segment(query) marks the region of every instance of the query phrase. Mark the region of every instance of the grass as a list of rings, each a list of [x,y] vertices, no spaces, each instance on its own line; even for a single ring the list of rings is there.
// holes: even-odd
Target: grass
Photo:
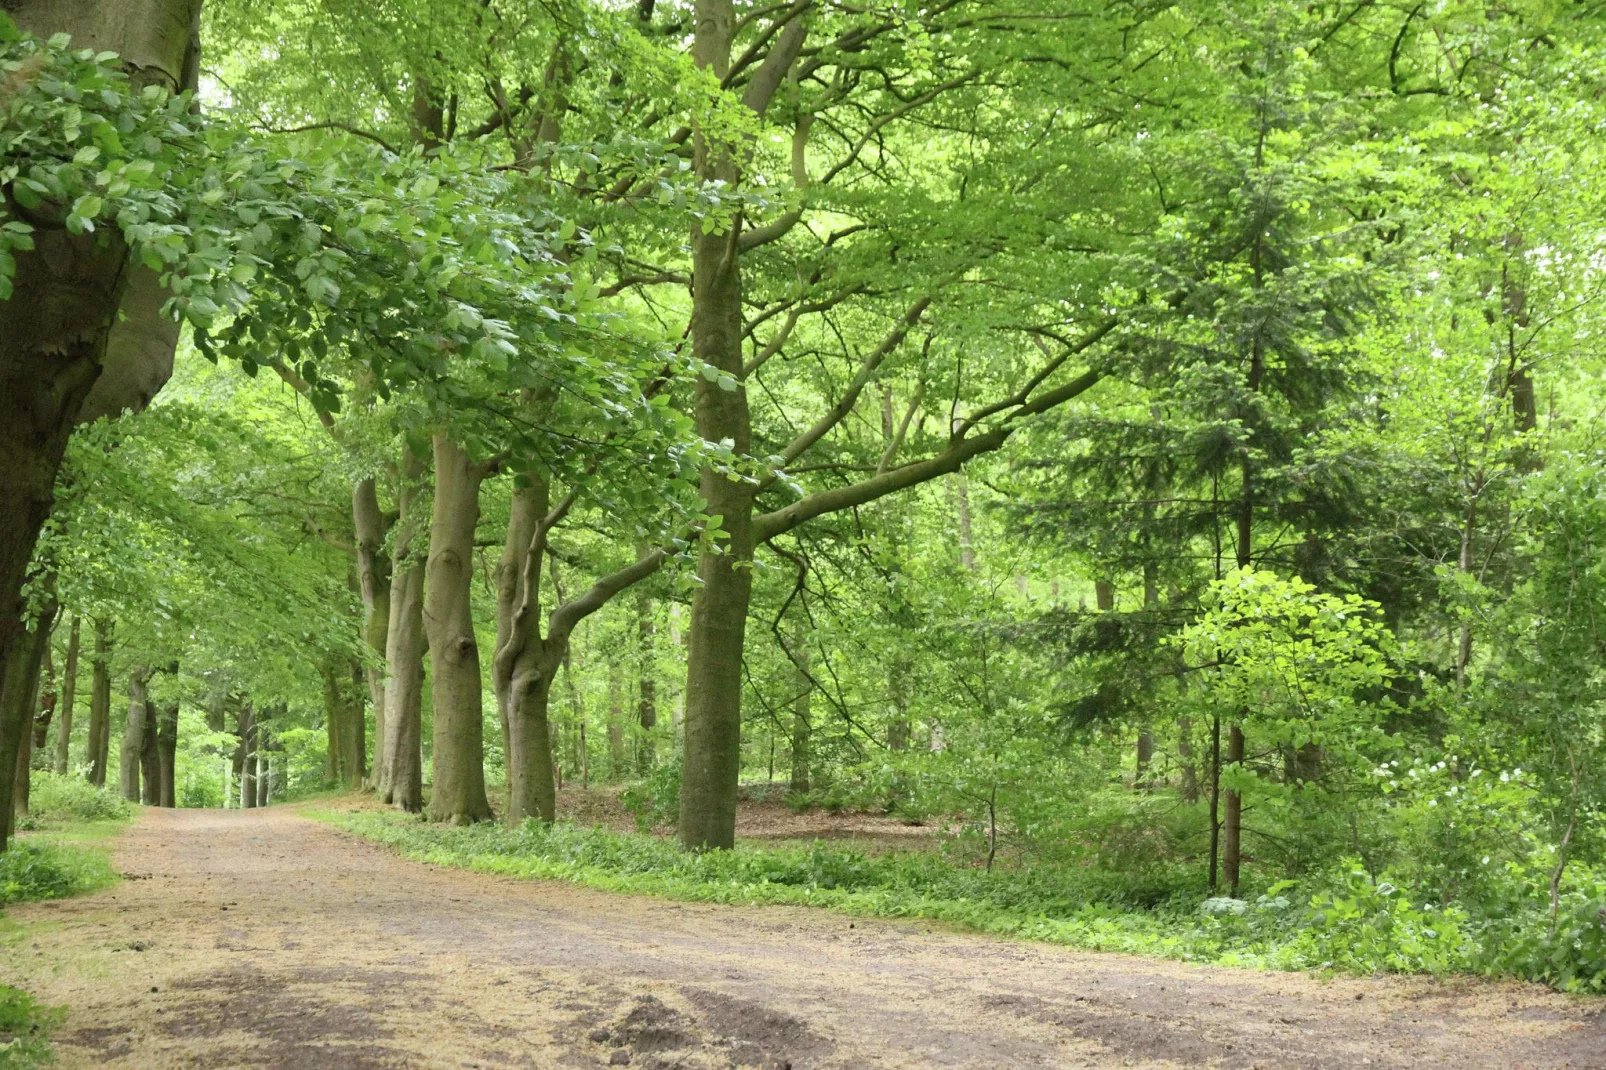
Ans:
[[[603,890],[727,904],[787,904],[820,907],[855,916],[928,919],[979,932],[1093,950],[1127,952],[1197,962],[1293,969],[1443,971],[1447,937],[1421,935],[1435,919],[1403,917],[1397,907],[1390,912],[1389,950],[1359,968],[1334,953],[1354,920],[1332,917],[1326,940],[1296,920],[1291,901],[1280,894],[1215,912],[1201,911],[1202,891],[1191,876],[1154,872],[1142,881],[1075,867],[983,871],[925,851],[878,856],[816,842],[805,846],[740,846],[734,851],[691,854],[660,838],[558,823],[549,830],[532,823],[514,831],[493,825],[458,828],[430,825],[397,813],[316,811],[311,815],[389,847],[414,860],[507,876],[568,881]],[[1375,904],[1357,912],[1375,921]]]
[[[1576,992],[1606,990],[1606,923],[1597,924],[1598,894],[1582,894],[1567,903],[1560,927],[1550,933],[1542,908],[1481,920],[1456,905],[1416,904],[1406,892],[1353,867],[1312,880],[1304,888],[1282,881],[1250,900],[1209,899],[1193,867],[1118,873],[1090,867],[1041,865],[985,871],[927,851],[875,855],[836,845],[740,845],[733,851],[692,854],[661,838],[560,823],[548,829],[531,822],[515,830],[491,824],[462,828],[434,825],[392,811],[312,809],[311,815],[422,862],[521,878],[563,880],[607,891],[725,904],[782,904],[815,906],[854,916],[927,919],[983,933],[1091,950],[1124,952],[1200,963],[1336,973],[1464,973],[1527,978]]]
[[[31,794],[31,813],[19,823],[19,834],[8,850],[0,854],[0,910],[7,904],[83,895],[108,887],[119,879],[109,855],[110,842],[134,815],[134,808],[111,794],[73,778],[35,772]],[[53,1055],[49,1037],[65,1018],[65,1007],[48,1007],[21,989],[0,983],[0,1070],[25,1070],[49,1064]]]

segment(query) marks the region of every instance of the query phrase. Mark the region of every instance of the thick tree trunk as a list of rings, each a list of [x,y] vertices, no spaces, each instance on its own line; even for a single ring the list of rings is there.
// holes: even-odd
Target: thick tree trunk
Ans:
[[[555,779],[549,715],[550,690],[567,648],[566,636],[549,645],[539,635],[541,571],[544,534],[540,530],[550,507],[550,486],[544,477],[534,473],[514,489],[503,555],[497,570],[498,633],[492,671],[504,741],[508,795],[504,821],[512,827],[531,817],[549,823],[555,818]]]
[[[25,757],[31,737],[31,713],[37,691],[40,666],[56,607],[52,598],[33,628],[24,629],[20,642],[14,645],[7,661],[0,665],[0,769],[0,852],[7,848],[14,826],[14,815],[26,812],[26,785],[29,772]]]
[[[484,783],[481,667],[470,602],[474,533],[479,514],[478,493],[487,469],[472,462],[465,451],[442,432],[434,438],[435,492],[425,584],[424,620],[429,642],[433,713],[432,794],[428,812],[431,820],[468,825],[492,817]]]
[[[692,600],[686,689],[684,761],[679,834],[683,845],[696,849],[733,847],[740,761],[741,665],[751,588],[753,495],[750,488],[709,467],[699,477],[705,512],[720,517],[724,539],[700,552],[697,570],[700,584]],[[742,374],[742,313],[738,218],[723,234],[692,230],[693,286],[691,328],[694,356],[739,381],[730,391],[700,376],[695,385],[695,416],[698,433],[710,442],[730,441],[737,456],[750,449],[750,417]],[[721,79],[728,73],[734,25],[730,0],[697,0],[693,60]],[[702,178],[736,185],[740,173],[729,149],[698,136],[694,148],[694,171]]]
[[[111,713],[111,684],[110,671],[112,622],[100,619],[95,621],[95,644],[92,659],[92,680],[90,714],[87,744],[88,748],[89,782],[97,787],[105,787],[109,757],[109,732]]]
[[[140,803],[140,763],[144,748],[146,709],[149,703],[148,686],[151,670],[143,665],[132,670],[129,685],[129,706],[120,751],[119,788],[121,797],[129,802]]]
[[[357,482],[352,491],[358,577],[364,612],[363,636],[370,652],[362,670],[374,716],[376,770],[382,764],[386,734],[386,666],[391,594],[390,564],[381,551],[389,526],[389,518],[380,511],[374,478]],[[357,765],[364,765],[366,746],[363,742]],[[358,733],[363,732],[359,710]]]
[[[139,763],[141,780],[140,791],[140,801],[146,806],[159,806],[161,795],[161,768],[158,742],[159,722],[157,708],[154,702],[146,700]]]
[[[178,735],[179,704],[175,701],[170,703],[160,711],[156,728],[156,746],[158,761],[158,780],[157,805],[167,808],[176,808],[176,750]]]
[[[22,585],[37,539],[51,509],[56,475],[73,427],[83,419],[143,406],[170,375],[178,328],[160,314],[162,292],[153,272],[128,262],[127,249],[114,227],[89,235],[73,235],[64,228],[45,226],[34,231],[35,248],[17,252],[13,296],[0,303],[0,500],[7,504],[0,512],[0,665],[23,632]],[[200,0],[124,0],[118,3],[65,2],[61,0],[7,0],[5,11],[20,28],[43,38],[67,32],[75,47],[118,52],[136,84],[164,84],[174,88],[193,84]]]
[[[73,721],[81,627],[81,616],[75,614],[70,629],[63,680],[62,695],[58,716],[53,767],[57,775],[64,775],[68,772],[71,729]]]
[[[419,500],[420,487],[428,469],[426,460],[404,447],[402,476],[398,488],[399,520],[393,547],[386,655],[385,699],[386,725],[382,738],[383,756],[376,774],[380,799],[412,814],[422,810],[421,719],[423,676],[422,660],[426,647],[423,615],[425,564],[420,551],[422,518]]]

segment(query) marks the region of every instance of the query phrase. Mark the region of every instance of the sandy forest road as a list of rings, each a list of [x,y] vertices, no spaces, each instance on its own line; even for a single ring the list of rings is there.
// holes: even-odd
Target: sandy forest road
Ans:
[[[627,1063],[633,1067],[1033,1067],[1216,1065],[1231,1067],[1606,1067],[1606,1002],[1569,999],[1533,987],[1392,980],[1319,982],[1304,976],[1202,968],[952,934],[801,909],[700,906],[606,894],[560,884],[523,882],[418,865],[280,808],[243,812],[148,810],[118,842],[117,863],[132,878],[98,897],[12,909],[20,928],[0,946],[0,976],[71,1010],[57,1047],[67,1067],[595,1067]]]

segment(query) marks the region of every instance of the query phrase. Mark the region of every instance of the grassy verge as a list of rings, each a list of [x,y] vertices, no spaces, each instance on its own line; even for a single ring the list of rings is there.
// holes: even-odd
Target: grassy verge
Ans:
[[[1541,918],[1507,918],[1497,924],[1474,920],[1457,906],[1417,905],[1404,892],[1356,870],[1332,876],[1303,890],[1285,882],[1248,901],[1206,898],[1194,876],[1158,870],[1136,877],[1081,867],[1044,866],[988,872],[927,852],[875,855],[816,842],[806,846],[740,846],[734,851],[690,855],[663,838],[560,824],[548,830],[532,823],[514,831],[493,825],[460,828],[437,826],[389,812],[314,809],[311,815],[389,847],[413,860],[508,876],[569,881],[603,890],[727,904],[787,904],[820,907],[856,916],[929,919],[984,933],[1093,950],[1126,952],[1201,963],[1344,973],[1468,973],[1526,977],[1571,990],[1600,991],[1606,983],[1606,939],[1594,938],[1592,903],[1574,904],[1578,924],[1542,938]],[[1546,949],[1516,961],[1507,952],[1518,929]],[[1555,954],[1572,941],[1569,955]]]
[[[0,854],[0,912],[6,904],[71,897],[97,891],[117,882],[118,874],[110,859],[110,843],[133,816],[134,807],[77,779],[36,773],[31,796],[31,814],[19,823],[19,834],[8,850]],[[52,1058],[50,1035],[65,1017],[65,1007],[48,1007],[19,988],[0,983],[0,1069],[21,1070],[46,1065]]]

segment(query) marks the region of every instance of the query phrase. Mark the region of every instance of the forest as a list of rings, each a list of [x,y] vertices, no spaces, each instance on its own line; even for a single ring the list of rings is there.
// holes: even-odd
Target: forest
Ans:
[[[1077,948],[1334,975],[1474,975],[1590,994],[1606,987],[1606,7],[1578,0],[6,0],[0,27],[0,904],[104,886],[103,843],[51,837],[62,821],[179,829],[155,810],[295,811],[400,856],[471,870],[722,904],[808,904]],[[0,1039],[50,1015],[20,989],[0,985]]]

